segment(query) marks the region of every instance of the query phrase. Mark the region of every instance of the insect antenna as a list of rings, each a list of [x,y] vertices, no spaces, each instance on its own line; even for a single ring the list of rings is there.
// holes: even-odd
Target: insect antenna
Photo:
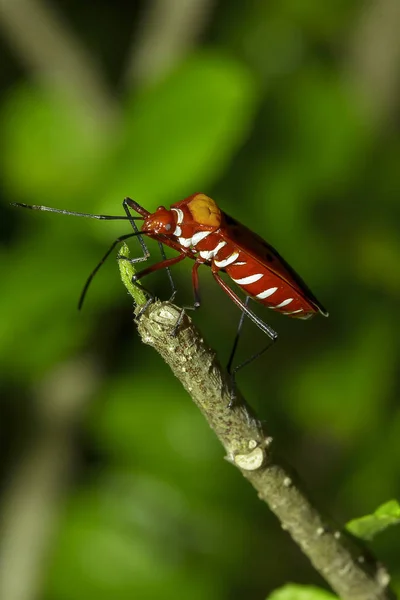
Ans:
[[[74,211],[70,211],[63,209],[59,209],[45,206],[41,205],[32,205],[21,203],[15,202],[17,203],[11,203],[12,206],[34,210],[52,212],[60,214],[80,217],[91,218],[101,220],[145,220],[142,216],[138,217],[130,215],[131,216],[118,215],[120,216],[112,215],[95,214],[87,213],[83,213]]]
[[[100,268],[117,245],[127,239],[137,236],[139,236],[139,240],[142,234],[146,235],[147,232],[140,231],[136,231],[131,233],[123,235],[119,237],[115,240],[89,276],[84,286],[79,299],[78,306],[78,310],[81,310],[85,298],[89,287],[94,277]],[[150,255],[148,251],[142,256],[137,259],[130,259],[130,262],[140,262],[148,259]]]
[[[110,215],[86,213],[55,208],[42,205],[32,205],[16,202],[10,204],[13,206],[26,209],[57,213],[58,214],[102,220],[122,220],[129,221],[135,231],[118,237],[112,244],[101,260],[89,276],[86,282],[79,298],[78,309],[81,309],[89,287],[94,277],[100,268],[117,245],[121,242],[132,237],[137,237],[143,250],[143,256],[136,259],[130,259],[130,262],[140,262],[148,259],[150,255],[142,236],[147,234],[147,232],[139,231],[136,225],[135,221],[139,220],[143,222],[145,211],[136,203],[129,199],[124,199],[123,206],[127,215]],[[138,205],[144,216],[133,216],[129,210],[128,205],[135,209]]]

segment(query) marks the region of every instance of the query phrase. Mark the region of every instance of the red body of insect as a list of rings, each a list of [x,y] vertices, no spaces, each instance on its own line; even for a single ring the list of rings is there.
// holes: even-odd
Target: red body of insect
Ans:
[[[193,270],[193,282],[196,290],[198,284],[197,269],[200,264],[205,264],[211,267],[214,277],[234,301],[242,307],[242,302],[220,276],[218,272],[223,270],[250,297],[271,309],[294,318],[307,319],[318,313],[328,317],[327,312],[301,278],[277,252],[274,248],[252,231],[222,211],[212,199],[202,193],[196,193],[181,201],[172,205],[169,210],[161,206],[154,213],[150,213],[138,205],[134,207],[144,218],[142,229],[143,233],[179,251],[180,255],[169,261],[171,265],[188,256],[196,261]],[[155,269],[150,267],[144,271],[150,272]]]

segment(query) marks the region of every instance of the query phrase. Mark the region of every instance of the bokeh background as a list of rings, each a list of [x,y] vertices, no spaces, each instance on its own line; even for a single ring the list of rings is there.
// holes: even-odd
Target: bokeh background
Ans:
[[[222,449],[200,414],[156,353],[139,342],[132,320],[132,303],[121,283],[113,257],[95,278],[82,313],[75,308],[84,281],[113,240],[130,229],[123,223],[99,222],[15,209],[9,202],[24,202],[82,211],[122,214],[121,200],[128,194],[151,211],[200,190],[214,197],[223,209],[265,237],[296,268],[330,312],[330,318],[299,322],[259,309],[281,336],[270,352],[240,375],[239,385],[278,442],[287,460],[297,468],[316,501],[341,523],[371,511],[400,492],[400,442],[398,309],[400,292],[400,140],[399,136],[400,10],[397,0],[295,0],[234,2],[230,0],[77,1],[0,0],[0,287],[0,402],[1,478],[0,595],[3,600],[109,600],[175,598],[221,600],[262,598],[289,581],[326,586],[241,475],[224,460]],[[205,271],[200,272],[203,308],[193,317],[223,362],[227,359],[240,313]],[[391,571],[395,585],[400,583],[399,535],[395,529],[380,536],[372,546]],[[174,267],[180,304],[191,301],[190,264]],[[247,322],[240,349],[243,358],[264,344],[263,335]],[[149,277],[147,284],[161,299],[170,297],[165,272]],[[136,241],[131,242],[131,253],[140,252]]]

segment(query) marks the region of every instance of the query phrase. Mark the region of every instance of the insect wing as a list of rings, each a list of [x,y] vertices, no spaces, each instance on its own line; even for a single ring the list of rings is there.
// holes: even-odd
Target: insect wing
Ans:
[[[267,268],[300,294],[307,301],[318,309],[324,316],[328,316],[328,313],[311,291],[305,282],[277,251],[260,236],[230,216],[223,212],[223,218],[219,232],[221,236],[225,241],[235,244],[238,250],[248,254],[255,260],[265,268]]]

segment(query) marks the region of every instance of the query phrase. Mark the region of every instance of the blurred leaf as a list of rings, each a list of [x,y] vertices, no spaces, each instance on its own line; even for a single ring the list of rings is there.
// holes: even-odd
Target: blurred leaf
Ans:
[[[309,68],[287,85],[291,85],[284,90],[284,99],[281,118],[292,140],[293,166],[293,174],[299,182],[308,182],[309,190],[316,186],[328,189],[343,185],[344,180],[354,175],[363,163],[363,159],[371,144],[371,132],[367,121],[342,77],[322,68]]]
[[[389,223],[384,227],[376,223],[371,223],[365,228],[360,228],[354,240],[354,268],[356,276],[366,285],[379,291],[385,290],[390,294],[396,297],[400,296],[400,272],[398,267],[400,259],[400,245],[398,231],[394,229],[393,224]]]
[[[297,26],[302,28],[305,33],[311,33],[319,38],[324,38],[328,35],[332,36],[338,34],[338,30],[348,24],[349,13],[355,9],[354,3],[343,0],[329,0],[322,3],[317,0],[282,0],[279,7],[283,14],[289,21],[295,22]]]
[[[380,313],[370,311],[365,313],[358,326],[353,325],[353,329],[348,340],[318,357],[314,357],[307,363],[302,365],[296,376],[291,379],[285,396],[289,398],[287,411],[307,430],[320,431],[322,436],[331,435],[344,439],[362,434],[377,426],[382,416],[382,407],[392,391],[397,367],[395,349],[397,341],[390,316],[386,317]]]
[[[306,586],[294,584],[288,584],[277,590],[268,596],[267,600],[339,600],[338,597],[325,590],[312,586]]]
[[[232,59],[216,53],[200,53],[193,56],[162,82],[135,95],[126,104],[124,131],[124,141],[118,154],[111,185],[105,184],[102,206],[108,206],[112,202],[129,194],[150,210],[154,210],[159,203],[165,201],[172,203],[196,191],[205,191],[226,166],[234,153],[248,134],[253,118],[256,102],[254,83],[250,73],[244,66]]]
[[[377,506],[382,502],[382,498],[389,497],[398,493],[398,466],[400,462],[400,446],[398,442],[400,438],[400,410],[388,410],[385,414],[383,422],[376,423],[374,427],[368,431],[368,435],[362,438],[352,454],[352,464],[349,470],[347,478],[341,490],[338,490],[339,501],[346,506],[350,506],[353,513],[364,511],[367,498],[369,507]]]
[[[259,80],[265,86],[270,86],[273,78],[282,74],[286,75],[296,68],[304,53],[304,40],[297,24],[293,19],[286,19],[282,14],[281,5],[262,2],[253,2],[253,10],[248,10],[248,3],[243,3],[235,7],[235,11],[230,11],[230,20],[226,19],[224,36],[235,51],[245,56],[256,72]]]
[[[160,597],[167,598],[176,598],[176,590],[179,589],[183,596],[201,600],[206,597],[217,600],[219,591],[213,576],[199,560],[185,561],[184,546],[180,548],[181,542],[185,540],[181,532],[164,521],[170,519],[170,509],[182,516],[174,505],[179,496],[164,488],[162,498],[168,507],[159,514],[150,513],[142,502],[144,498],[131,498],[132,507],[129,513],[117,509],[123,501],[117,493],[123,490],[113,489],[113,483],[109,478],[108,489],[94,484],[85,491],[77,492],[68,505],[56,542],[48,574],[45,598],[57,598],[61,600],[86,600],[91,597],[100,600],[139,598],[149,600]],[[146,501],[155,499],[146,497]]]
[[[79,261],[82,257],[76,256],[74,244],[68,253],[59,252],[60,247],[49,229],[36,238],[28,236],[22,239],[12,254],[6,252],[0,253],[0,277],[3,285],[7,287],[8,294],[0,294],[0,311],[9,318],[0,320],[0,359],[7,373],[21,379],[26,374],[39,376],[49,364],[53,364],[78,348],[88,333],[90,320],[81,318],[77,310],[77,300],[84,278]],[[74,258],[77,266],[74,268]]]
[[[135,464],[139,455],[142,464],[158,468],[159,472],[168,471],[184,471],[186,477],[196,478],[202,470],[210,469],[221,450],[213,435],[183,389],[167,368],[152,354],[153,364],[144,371],[138,366],[134,374],[128,373],[125,378],[121,377],[117,380],[110,380],[108,389],[104,390],[104,400],[93,407],[93,412],[90,419],[90,427],[100,447],[108,454],[110,459],[121,464]],[[157,443],[153,443],[148,435],[155,427],[157,431]],[[167,451],[169,455],[169,461],[165,459]]]
[[[14,88],[7,97],[0,110],[0,125],[2,132],[1,150],[0,157],[4,180],[11,193],[17,197],[23,196],[31,199],[31,202],[41,204],[57,201],[60,206],[74,195],[81,196],[89,191],[94,177],[98,177],[103,164],[104,157],[109,151],[110,143],[97,128],[94,122],[90,122],[70,99],[48,89],[25,84]]]
[[[375,512],[369,515],[354,519],[347,523],[346,528],[354,535],[365,540],[372,540],[377,535],[389,527],[400,523],[400,504],[395,500],[391,500],[377,508]]]

